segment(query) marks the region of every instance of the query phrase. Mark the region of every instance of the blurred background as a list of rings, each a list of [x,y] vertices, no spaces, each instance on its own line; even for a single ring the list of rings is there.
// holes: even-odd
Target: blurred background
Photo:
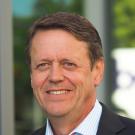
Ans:
[[[135,59],[135,7],[134,0],[11,0],[0,0],[0,135],[26,135],[33,130],[43,125],[45,121],[45,118],[34,98],[30,84],[29,70],[25,62],[25,53],[24,53],[27,42],[27,33],[29,28],[33,21],[42,16],[59,11],[73,12],[84,16],[88,18],[93,24],[97,29],[102,39],[104,51],[106,66],[104,79],[101,85],[97,91],[98,95],[98,99],[104,103],[112,110],[122,115],[130,118],[135,119]]]

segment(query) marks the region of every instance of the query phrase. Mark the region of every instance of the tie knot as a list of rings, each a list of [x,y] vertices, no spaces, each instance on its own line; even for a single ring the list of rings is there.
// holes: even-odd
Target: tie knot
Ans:
[[[75,132],[70,135],[83,135],[81,133]]]

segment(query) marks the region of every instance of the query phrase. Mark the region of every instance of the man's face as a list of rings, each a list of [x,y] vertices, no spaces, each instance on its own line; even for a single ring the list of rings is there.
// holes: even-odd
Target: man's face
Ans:
[[[95,87],[99,84],[102,77],[103,69],[103,61],[99,60],[94,66],[92,70],[88,54],[87,47],[87,43],[77,40],[74,36],[67,32],[63,30],[57,29],[59,30],[52,30],[40,31],[36,33],[32,40],[31,55],[31,82],[34,94],[39,103],[48,116],[53,117],[60,117],[72,114],[73,117],[81,115],[86,113],[92,108],[96,98],[96,94]]]

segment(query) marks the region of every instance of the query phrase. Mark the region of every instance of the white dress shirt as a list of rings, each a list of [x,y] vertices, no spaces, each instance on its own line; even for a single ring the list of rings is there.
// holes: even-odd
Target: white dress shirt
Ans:
[[[77,132],[83,135],[96,135],[98,128],[99,123],[102,111],[102,107],[98,101],[99,100],[96,100],[95,105],[91,111],[79,125],[68,135],[70,135],[75,132]],[[45,135],[53,135],[53,133],[49,122],[47,119],[47,123]]]

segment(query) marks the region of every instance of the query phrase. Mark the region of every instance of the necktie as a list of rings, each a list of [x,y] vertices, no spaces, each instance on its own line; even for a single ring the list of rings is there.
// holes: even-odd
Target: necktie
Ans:
[[[75,132],[70,135],[83,135],[81,133]]]

